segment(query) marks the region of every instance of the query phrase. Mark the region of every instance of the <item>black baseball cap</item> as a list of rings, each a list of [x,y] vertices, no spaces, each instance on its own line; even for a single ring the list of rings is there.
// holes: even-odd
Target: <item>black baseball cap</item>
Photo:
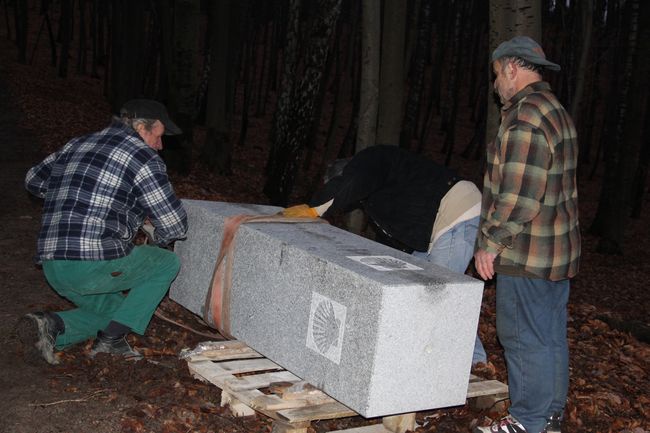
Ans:
[[[182,134],[182,130],[171,120],[164,105],[157,101],[148,99],[132,99],[125,103],[120,110],[120,115],[126,115],[131,118],[150,119],[154,119],[159,120],[165,127],[165,135],[177,135]]]
[[[557,71],[561,70],[560,65],[549,61],[540,45],[534,40],[527,36],[516,36],[511,39],[503,42],[496,48],[492,54],[492,62],[504,57],[517,57],[547,69]]]

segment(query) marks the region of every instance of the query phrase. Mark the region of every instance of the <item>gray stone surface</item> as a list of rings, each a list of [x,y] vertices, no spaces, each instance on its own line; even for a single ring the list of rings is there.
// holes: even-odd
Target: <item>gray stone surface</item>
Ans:
[[[243,225],[237,234],[231,300],[231,327],[232,335],[298,376],[306,380],[365,417],[381,416],[464,404],[465,400],[483,288],[483,283],[326,224],[282,224],[264,223]],[[275,213],[277,208],[249,205],[184,200],[190,219],[190,232],[187,241],[175,243],[183,268],[170,291],[170,297],[195,313],[201,314],[217,254],[224,217],[242,213]]]

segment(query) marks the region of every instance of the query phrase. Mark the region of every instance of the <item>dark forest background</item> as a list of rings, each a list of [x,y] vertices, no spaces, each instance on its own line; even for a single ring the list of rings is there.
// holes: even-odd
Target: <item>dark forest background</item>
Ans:
[[[571,370],[570,392],[563,431],[650,433],[648,284],[650,245],[648,163],[650,149],[648,133],[649,2],[644,0],[501,0],[274,0],[139,0],[0,0],[0,104],[0,144],[5,145],[1,159],[22,158],[28,147],[48,154],[73,137],[103,128],[124,101],[136,96],[163,100],[186,134],[165,142],[164,155],[176,193],[183,198],[289,205],[306,201],[320,184],[327,163],[378,142],[399,145],[456,169],[481,186],[485,143],[495,135],[499,120],[489,69],[489,54],[498,43],[516,34],[529,34],[541,42],[549,58],[562,65],[562,71],[545,76],[576,121],[580,136],[579,192],[582,251],[580,274],[572,280],[568,330]],[[8,348],[0,358],[7,397],[0,404],[3,421],[23,431],[167,432],[210,431],[271,431],[267,417],[234,418],[220,405],[215,387],[192,379],[177,354],[205,338],[155,317],[145,335],[130,342],[166,367],[147,362],[128,367],[109,359],[90,361],[85,354],[90,345],[64,352],[65,362],[57,369],[29,367]],[[29,310],[70,308],[64,300],[56,298],[30,260],[40,204],[25,201],[1,214],[4,291],[3,328]],[[481,410],[468,405],[417,413],[418,433],[464,432],[504,415],[502,404]],[[507,376],[495,324],[495,286],[486,282],[478,330],[490,360],[479,376],[505,382]],[[319,432],[377,422],[356,417],[314,423],[312,431]],[[187,325],[198,326],[195,317],[170,301],[164,301],[160,311]],[[53,406],[34,407],[40,400]],[[2,204],[13,207],[5,194]]]
[[[489,54],[498,43],[516,34],[528,34],[541,42],[548,57],[562,65],[562,71],[546,77],[577,123],[580,141],[580,176],[603,179],[597,212],[588,229],[600,238],[598,252],[622,254],[621,242],[628,218],[639,218],[648,188],[649,141],[647,83],[650,64],[650,3],[640,0],[509,0],[505,1],[363,0],[139,0],[0,0],[7,38],[16,42],[16,61],[30,65],[38,48],[49,47],[51,66],[60,78],[82,74],[102,81],[104,95],[114,113],[126,100],[136,97],[154,98],[166,103],[185,134],[167,141],[164,156],[171,170],[188,177],[196,165],[218,175],[231,175],[233,155],[238,148],[256,146],[265,162],[264,193],[270,203],[282,206],[307,199],[318,186],[327,163],[375,144],[395,144],[426,155],[437,153],[448,166],[457,158],[481,161],[486,143],[495,135],[498,117],[492,90]],[[271,120],[266,137],[251,139],[251,125],[262,116]],[[459,133],[460,125],[469,126],[471,133]],[[36,37],[28,37],[29,29],[37,26]],[[480,172],[472,179],[481,185]]]

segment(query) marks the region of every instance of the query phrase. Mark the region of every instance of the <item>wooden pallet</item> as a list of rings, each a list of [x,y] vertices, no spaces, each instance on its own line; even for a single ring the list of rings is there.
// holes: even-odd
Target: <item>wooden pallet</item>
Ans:
[[[356,416],[357,413],[253,350],[240,341],[224,341],[217,343],[205,350],[193,353],[189,352],[182,356],[187,359],[189,371],[195,378],[212,383],[221,389],[221,406],[228,405],[235,416],[249,416],[259,412],[273,419],[273,431],[280,433],[306,433],[311,421]],[[381,424],[348,430],[344,432],[355,433],[403,432],[415,429],[415,413],[396,416],[384,417]],[[468,389],[468,398],[507,394],[507,386],[495,380],[484,380],[472,375]]]

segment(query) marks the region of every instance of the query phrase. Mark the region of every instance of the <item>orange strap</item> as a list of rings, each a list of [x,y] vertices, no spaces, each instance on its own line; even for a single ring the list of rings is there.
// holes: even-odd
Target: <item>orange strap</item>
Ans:
[[[241,224],[250,223],[291,223],[328,222],[319,218],[291,218],[285,217],[281,214],[274,214],[270,215],[237,215],[225,218],[223,235],[210,286],[206,298],[203,314],[203,319],[211,326],[218,330],[220,334],[229,339],[233,338],[230,333],[230,292],[232,284],[232,274],[235,240],[236,234]]]

